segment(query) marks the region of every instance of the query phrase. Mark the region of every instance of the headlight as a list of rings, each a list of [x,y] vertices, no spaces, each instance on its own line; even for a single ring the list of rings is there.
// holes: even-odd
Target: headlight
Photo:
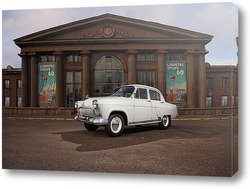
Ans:
[[[75,109],[79,108],[78,107],[78,102],[75,102]]]
[[[98,106],[98,101],[96,99],[92,101],[92,104],[93,108],[97,108]]]

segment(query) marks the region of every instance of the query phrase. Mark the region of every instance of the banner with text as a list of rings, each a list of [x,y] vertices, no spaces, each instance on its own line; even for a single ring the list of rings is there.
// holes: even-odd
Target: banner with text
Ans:
[[[42,107],[55,107],[56,105],[56,63],[54,62],[40,62],[42,63],[38,63],[38,84],[39,102],[39,106]]]
[[[180,60],[178,61],[166,61],[166,89],[167,101],[171,103],[179,104],[179,106],[185,106],[187,97],[187,93],[186,70],[186,61]]]

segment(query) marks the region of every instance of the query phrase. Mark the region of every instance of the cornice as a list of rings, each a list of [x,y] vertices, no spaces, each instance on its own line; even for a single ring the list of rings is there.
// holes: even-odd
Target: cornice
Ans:
[[[160,32],[163,36],[166,34],[170,34],[170,38],[167,36],[158,39],[153,37],[149,39],[142,37],[138,40],[147,42],[156,41],[165,41],[169,42],[173,41],[178,42],[178,41],[185,42],[192,42],[190,41],[198,42],[207,43],[212,40],[213,36],[201,33],[180,28],[176,27],[148,21],[131,18],[110,14],[104,14],[102,15],[85,19],[54,27],[44,30],[28,35],[15,39],[14,42],[19,46],[26,44],[55,43],[85,43],[85,41],[92,42],[100,41],[104,42],[108,41],[111,42],[115,40],[120,42],[124,40],[133,42],[137,40],[137,37],[133,39],[133,35],[128,31],[124,29],[119,28],[118,25],[125,25],[131,28],[135,28],[147,31],[156,32]],[[55,36],[61,33],[72,32],[83,28],[87,28],[92,26],[102,25],[106,23],[106,25],[96,29],[96,32],[88,33],[86,34],[86,38],[79,39],[61,40],[45,40],[50,36]],[[114,34],[119,34],[121,38],[113,38]],[[170,39],[172,35],[174,39]]]

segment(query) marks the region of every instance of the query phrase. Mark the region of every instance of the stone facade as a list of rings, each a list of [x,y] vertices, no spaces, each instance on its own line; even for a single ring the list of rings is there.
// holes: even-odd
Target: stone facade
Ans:
[[[8,65],[6,69],[2,69],[2,106],[5,107],[21,107],[22,105],[22,97],[21,70],[20,68],[14,68]]]
[[[166,65],[167,61],[177,62],[179,61],[184,62],[186,71],[185,90],[184,103],[178,104],[182,107],[191,108],[206,108],[206,75],[205,54],[209,53],[205,50],[205,45],[211,41],[213,37],[209,35],[152,22],[124,17],[110,14],[102,15],[74,22],[34,33],[14,40],[16,45],[20,47],[21,51],[19,55],[22,59],[22,103],[23,107],[72,107],[75,100],[84,99],[86,95],[93,96],[98,96],[107,95],[113,88],[122,84],[126,84],[139,83],[153,86],[159,89],[167,99],[171,99],[169,97],[167,81],[170,77],[166,70]],[[51,96],[45,98],[50,98],[50,102],[41,102],[42,96],[40,83],[48,81],[48,77],[40,76],[42,72],[38,70],[47,63],[51,63],[51,67],[55,65],[56,74],[48,73],[55,77],[50,90],[46,89],[47,93],[51,92]]]
[[[207,107],[229,107],[238,106],[238,66],[229,65],[217,66],[211,66],[211,65],[207,63],[206,66],[206,77],[207,81],[206,85],[206,89]]]

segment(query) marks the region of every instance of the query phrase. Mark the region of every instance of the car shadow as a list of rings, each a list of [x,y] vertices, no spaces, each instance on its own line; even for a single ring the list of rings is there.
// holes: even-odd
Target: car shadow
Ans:
[[[57,134],[61,135],[62,141],[67,141],[71,143],[74,143],[79,145],[76,150],[81,152],[88,151],[95,151],[112,149],[147,143],[165,139],[185,139],[211,137],[211,136],[220,135],[223,133],[228,134],[228,132],[225,132],[225,127],[218,127],[221,123],[215,120],[216,121],[211,121],[211,124],[205,125],[201,125],[200,121],[192,122],[192,125],[187,125],[185,121],[179,121],[172,126],[168,130],[163,130],[159,129],[158,125],[147,125],[140,127],[136,127],[134,126],[125,128],[121,136],[117,137],[111,137],[107,136],[106,132],[104,127],[99,127],[97,131],[88,131],[84,129],[80,130],[71,131],[54,133],[52,134]]]
[[[94,151],[111,149],[124,147],[146,143],[155,141],[163,139],[167,139],[173,137],[176,131],[173,129],[164,130],[160,130],[157,126],[145,126],[141,127],[129,127],[125,128],[121,136],[119,137],[108,137],[103,126],[96,131],[92,131],[80,130],[64,132],[52,133],[53,134],[60,134],[63,141],[67,141],[71,143],[79,144],[76,150],[81,152],[86,151]]]

